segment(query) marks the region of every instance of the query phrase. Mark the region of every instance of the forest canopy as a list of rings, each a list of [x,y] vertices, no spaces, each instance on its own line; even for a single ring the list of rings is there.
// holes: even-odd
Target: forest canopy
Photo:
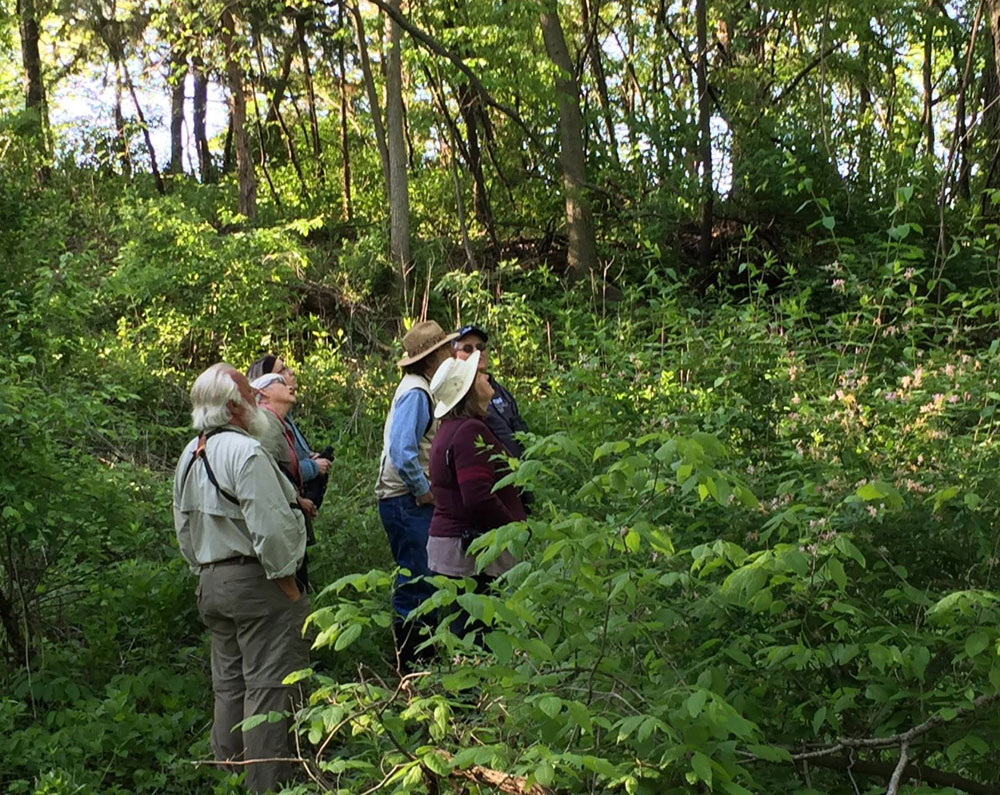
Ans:
[[[1000,394],[1000,0],[734,2],[643,0],[330,0],[287,3],[0,0],[0,430],[0,790],[16,794],[239,792],[240,782],[211,765],[209,648],[171,526],[171,475],[191,434],[188,389],[204,368],[224,360],[242,370],[268,350],[286,357],[302,385],[296,419],[314,441],[334,447],[330,494],[315,524],[313,666],[296,677],[308,700],[294,716],[300,792],[1000,793],[1000,491],[996,409]],[[508,549],[520,561],[489,595],[443,579],[427,610],[464,610],[486,625],[483,648],[438,623],[428,670],[401,679],[393,664],[389,603],[394,571],[372,492],[403,331],[427,317],[450,329],[472,322],[489,332],[493,370],[517,397],[530,430],[509,480],[535,496],[529,519],[492,531],[472,545],[482,567]]]

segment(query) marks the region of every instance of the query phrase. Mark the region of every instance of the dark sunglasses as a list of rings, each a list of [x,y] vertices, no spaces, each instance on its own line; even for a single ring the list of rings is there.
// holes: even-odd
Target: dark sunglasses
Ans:
[[[487,350],[487,344],[483,342],[479,343],[473,344],[472,343],[458,344],[454,345],[456,349],[470,355],[476,350],[483,352]]]

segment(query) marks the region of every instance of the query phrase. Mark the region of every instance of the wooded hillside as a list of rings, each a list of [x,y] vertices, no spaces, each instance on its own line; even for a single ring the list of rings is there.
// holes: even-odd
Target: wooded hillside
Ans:
[[[302,775],[295,792],[1000,793],[1000,456],[996,410],[1000,395],[1000,0],[904,3],[605,0],[202,2],[4,0],[0,39],[0,517],[0,791],[14,793],[236,793],[240,785],[208,764],[212,696],[207,643],[171,526],[171,474],[190,431],[188,391],[196,374],[221,359],[241,369],[269,350],[294,364],[301,387],[296,420],[318,447],[333,444],[335,461],[313,553],[315,666],[300,679],[310,701],[297,716]],[[521,561],[489,596],[443,581],[431,607],[462,607],[487,624],[486,652],[440,626],[431,670],[402,681],[393,668],[388,597],[394,565],[375,510],[374,481],[403,329],[427,316],[449,329],[473,321],[489,332],[494,371],[516,396],[532,433],[512,479],[536,495],[531,517],[476,541],[483,565],[507,548]]]

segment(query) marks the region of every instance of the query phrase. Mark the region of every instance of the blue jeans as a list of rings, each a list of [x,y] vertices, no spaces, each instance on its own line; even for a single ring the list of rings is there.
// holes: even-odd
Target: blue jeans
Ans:
[[[378,506],[380,517],[386,532],[393,557],[397,565],[409,571],[409,575],[401,573],[397,574],[392,601],[392,605],[397,617],[405,619],[413,609],[432,594],[435,588],[421,578],[431,575],[427,561],[427,543],[429,527],[433,513],[433,505],[418,506],[412,494],[380,500]]]

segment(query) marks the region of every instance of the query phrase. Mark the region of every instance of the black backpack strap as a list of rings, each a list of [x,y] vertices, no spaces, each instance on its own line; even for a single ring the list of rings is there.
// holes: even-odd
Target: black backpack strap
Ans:
[[[207,456],[206,449],[207,439],[220,433],[227,432],[235,432],[225,428],[216,428],[206,434],[201,434],[198,439],[198,443],[186,467],[181,480],[180,490],[183,491],[184,485],[192,466],[197,460],[201,460],[205,466],[207,476],[220,495],[235,505],[239,506],[240,502],[238,498],[221,487],[212,469]]]

